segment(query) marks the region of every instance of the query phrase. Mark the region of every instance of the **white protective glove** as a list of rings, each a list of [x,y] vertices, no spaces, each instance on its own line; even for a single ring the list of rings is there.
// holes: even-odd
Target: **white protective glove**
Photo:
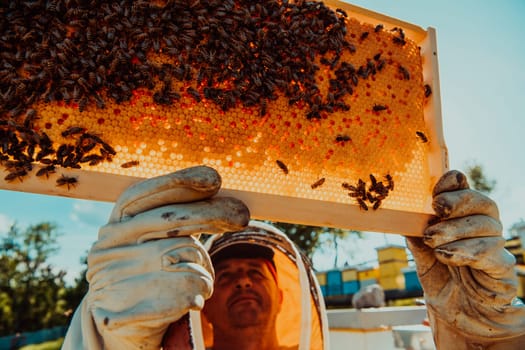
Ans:
[[[425,231],[423,237],[408,237],[407,242],[416,262],[418,275],[423,289],[437,349],[525,349],[525,306],[516,298],[517,290],[517,275],[514,267],[515,259],[504,247],[505,241],[501,234],[502,228],[496,203],[481,193],[470,189],[465,176],[457,171],[448,171],[435,185],[433,193],[433,205],[436,215]]]
[[[100,229],[98,240],[89,252],[87,277],[90,289],[75,313],[62,349],[160,349],[163,336],[171,323],[177,321],[191,309],[200,310],[204,305],[204,301],[211,296],[214,277],[210,259],[205,249],[193,235],[204,233],[219,233],[240,230],[249,223],[249,211],[241,201],[231,198],[213,197],[220,188],[221,180],[216,171],[209,167],[199,166],[143,181],[130,187],[120,196],[111,214],[108,224]]]

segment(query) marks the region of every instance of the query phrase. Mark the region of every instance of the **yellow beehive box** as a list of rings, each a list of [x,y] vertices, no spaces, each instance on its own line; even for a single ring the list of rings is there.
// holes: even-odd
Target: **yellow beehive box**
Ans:
[[[381,247],[376,248],[378,259],[380,263],[386,261],[394,260],[401,261],[407,261],[407,255],[405,246],[391,245],[387,246]]]
[[[403,261],[390,260],[390,261],[379,262],[379,276],[380,278],[385,277],[389,277],[396,276],[402,274],[402,269],[408,266],[408,261]]]
[[[238,197],[248,205],[253,218],[320,226],[420,235],[432,212],[430,188],[449,166],[442,130],[435,32],[339,1],[218,2],[214,7],[206,2],[157,0],[140,2],[125,1],[116,5],[87,6],[75,1],[64,2],[58,12],[38,4],[29,8],[24,2],[11,2],[2,15],[22,23],[2,27],[0,35],[9,45],[1,49],[6,69],[1,72],[0,137],[0,188],[12,190],[114,202],[126,187],[140,180],[203,164],[217,169],[222,178],[222,194]],[[32,24],[49,23],[44,30]]]
[[[376,281],[378,277],[378,269],[375,267],[366,267],[368,268],[363,268],[358,270],[357,272],[357,276],[359,281],[375,279]]]
[[[325,286],[327,283],[326,272],[316,272],[315,274],[317,279],[320,286]]]
[[[405,280],[403,275],[401,273],[401,275],[386,277],[380,277],[378,280],[379,284],[385,289],[383,290],[394,290],[398,289],[401,290],[405,289]]]
[[[354,281],[358,280],[358,272],[356,268],[350,268],[342,270],[342,281],[345,282],[350,281]]]

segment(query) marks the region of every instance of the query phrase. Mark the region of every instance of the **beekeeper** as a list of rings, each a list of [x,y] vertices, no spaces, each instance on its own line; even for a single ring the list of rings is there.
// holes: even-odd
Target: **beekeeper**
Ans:
[[[62,349],[191,349],[191,345],[198,349],[329,349],[327,323],[323,300],[310,265],[288,238],[273,226],[249,220],[249,211],[241,201],[215,195],[221,186],[220,176],[212,168],[200,166],[143,181],[127,189],[117,201],[107,224],[99,230],[99,238],[88,254],[88,272],[89,290],[73,316]],[[424,291],[437,349],[521,349],[525,343],[525,307],[516,299],[517,283],[513,256],[505,251],[497,205],[484,195],[469,189],[465,176],[457,171],[450,171],[435,184],[433,204],[437,219],[426,228],[423,237],[408,237],[407,241],[416,262],[419,277]],[[200,233],[225,233],[211,236],[204,247],[197,238]],[[186,319],[189,312],[194,340],[188,338]]]

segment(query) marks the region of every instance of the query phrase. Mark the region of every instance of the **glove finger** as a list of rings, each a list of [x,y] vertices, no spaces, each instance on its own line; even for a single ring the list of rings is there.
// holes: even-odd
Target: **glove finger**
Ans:
[[[207,251],[197,239],[191,236],[152,241],[141,244],[131,246],[119,247],[107,250],[92,250],[88,256],[88,269],[86,277],[90,283],[90,289],[101,289],[118,281],[137,275],[145,275],[159,271],[174,271],[177,263],[193,263],[203,265],[211,275],[213,272]],[[193,249],[193,253],[187,253]]]
[[[477,214],[487,215],[499,220],[499,212],[496,203],[488,197],[479,192],[472,190],[466,189],[464,190],[458,190],[450,192],[444,192],[439,194],[434,197],[432,205],[437,216],[441,218],[454,218]]]
[[[465,189],[469,189],[469,185],[466,176],[462,173],[456,170],[450,170],[443,175],[438,181],[434,187],[432,195],[435,196],[443,192],[447,192]]]
[[[171,251],[162,256],[162,270],[167,271],[177,271],[181,269],[181,264],[190,263],[194,263],[199,265],[203,267],[214,277],[214,271],[208,254],[202,246],[202,249],[197,249],[193,246],[186,247],[182,247]]]
[[[119,222],[123,217],[132,216],[145,211],[168,204],[190,202],[205,199],[211,197],[217,193],[221,185],[221,178],[215,169],[205,166],[197,166],[178,171],[168,174],[148,179],[134,184],[124,191],[117,201],[110,216],[109,223]]]
[[[115,283],[108,289],[97,292],[89,293],[91,307],[93,311],[94,320],[98,325],[103,324],[106,329],[116,329],[129,325],[139,325],[146,328],[168,327],[170,323],[174,322],[190,310],[200,310],[204,305],[204,300],[210,297],[213,289],[213,279],[200,265],[183,263],[184,269],[176,273],[168,272],[160,272],[153,274],[137,276]],[[110,301],[106,300],[109,295],[116,296]]]
[[[240,230],[248,224],[250,217],[249,210],[242,201],[229,197],[215,197],[211,199],[190,203],[168,205],[141,213],[122,222],[111,223],[101,228],[99,232],[99,238],[96,244],[98,249],[104,249],[117,246],[132,244],[149,240],[162,238],[183,236],[198,233],[221,233]]]
[[[502,228],[500,221],[485,215],[470,215],[470,216],[452,219],[440,222],[428,227],[424,232],[423,238],[425,244],[432,248],[434,248],[451,242],[468,238],[485,237],[497,237],[501,236]]]
[[[509,269],[513,269],[515,262],[514,257],[504,249],[505,239],[502,237],[482,237],[480,238],[466,239],[449,243],[441,246],[435,249],[436,257],[439,261],[446,265],[458,267],[467,266],[473,269],[480,270],[494,278],[498,278],[508,274]]]

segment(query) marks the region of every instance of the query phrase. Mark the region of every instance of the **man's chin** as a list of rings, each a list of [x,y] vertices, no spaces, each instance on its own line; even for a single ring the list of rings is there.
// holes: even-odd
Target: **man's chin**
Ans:
[[[239,307],[234,309],[230,310],[229,314],[232,325],[238,328],[244,328],[249,327],[256,326],[260,325],[261,321],[260,316],[260,309],[251,307]]]

